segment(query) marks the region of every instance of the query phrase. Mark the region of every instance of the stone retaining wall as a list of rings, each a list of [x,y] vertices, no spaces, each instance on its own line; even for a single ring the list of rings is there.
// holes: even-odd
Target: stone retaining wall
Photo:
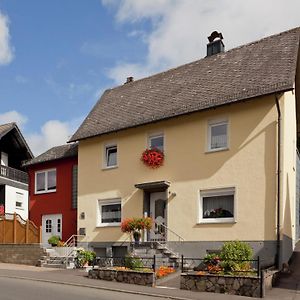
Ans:
[[[154,286],[155,280],[154,272],[146,272],[126,270],[119,270],[100,268],[98,269],[94,269],[89,271],[89,278],[96,279],[121,282],[140,285],[149,286]]]
[[[260,279],[253,277],[229,276],[224,276],[209,274],[202,275],[192,274],[182,274],[181,279],[180,288],[182,289],[203,292],[225,293],[228,294],[245,296],[254,297],[260,297]]]
[[[23,264],[35,266],[39,264],[39,261],[43,255],[45,255],[43,248],[38,244],[0,244],[0,262],[5,263]]]

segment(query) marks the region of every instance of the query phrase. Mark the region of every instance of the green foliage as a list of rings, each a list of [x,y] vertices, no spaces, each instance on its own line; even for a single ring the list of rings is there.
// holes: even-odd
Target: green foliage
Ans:
[[[220,259],[219,255],[218,255],[214,253],[210,253],[212,254],[207,254],[204,258],[204,260],[203,260],[206,265],[215,265],[219,264],[220,260]]]
[[[142,260],[140,258],[132,256],[133,255],[127,255],[125,258],[125,267],[134,270],[139,270],[143,268],[144,268],[144,266]]]
[[[244,242],[238,241],[231,241],[229,242],[225,242],[223,246],[222,247],[220,255],[221,261],[221,265],[224,270],[224,272],[229,273],[239,271],[247,271],[251,269],[251,264],[250,266],[249,260],[253,260],[253,251],[249,244]]]
[[[79,250],[77,250],[77,258],[78,262],[81,267],[85,265],[87,262],[88,264],[92,263],[96,256],[96,253],[92,251],[81,249]]]
[[[57,246],[60,240],[60,237],[58,236],[52,236],[48,239],[48,243],[52,245],[53,246]]]

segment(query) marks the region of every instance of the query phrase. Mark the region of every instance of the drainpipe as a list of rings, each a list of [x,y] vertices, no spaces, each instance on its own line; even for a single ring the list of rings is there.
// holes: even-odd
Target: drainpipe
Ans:
[[[277,124],[278,122],[277,143],[277,224],[276,228],[277,232],[277,236],[276,251],[275,262],[277,269],[279,269],[280,255],[280,225],[280,202],[281,196],[280,198],[281,188],[281,184],[280,186],[281,180],[281,113],[278,96],[275,93],[275,99],[278,117]]]

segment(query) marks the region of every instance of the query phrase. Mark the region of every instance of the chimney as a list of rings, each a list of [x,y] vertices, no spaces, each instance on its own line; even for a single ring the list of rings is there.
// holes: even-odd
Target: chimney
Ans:
[[[215,31],[211,33],[211,34],[208,38],[209,42],[207,45],[207,56],[211,56],[215,54],[220,53],[225,51],[225,47],[223,41],[222,43],[223,37],[221,32],[219,33],[216,31]]]
[[[123,84],[127,84],[134,81],[134,77],[130,76],[131,77],[127,77],[126,82]]]

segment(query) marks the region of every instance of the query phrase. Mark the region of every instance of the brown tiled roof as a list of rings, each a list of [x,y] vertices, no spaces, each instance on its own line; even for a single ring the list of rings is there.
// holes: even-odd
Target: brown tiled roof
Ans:
[[[105,91],[90,113],[69,141],[74,141],[145,124],[185,114],[268,94],[292,89],[295,79],[300,30],[300,27],[230,50],[226,52],[215,55],[139,80]]]
[[[40,163],[56,160],[63,159],[63,158],[76,157],[78,154],[78,145],[77,143],[73,143],[71,144],[63,145],[54,147],[50,149],[38,156],[24,163],[25,167]]]

